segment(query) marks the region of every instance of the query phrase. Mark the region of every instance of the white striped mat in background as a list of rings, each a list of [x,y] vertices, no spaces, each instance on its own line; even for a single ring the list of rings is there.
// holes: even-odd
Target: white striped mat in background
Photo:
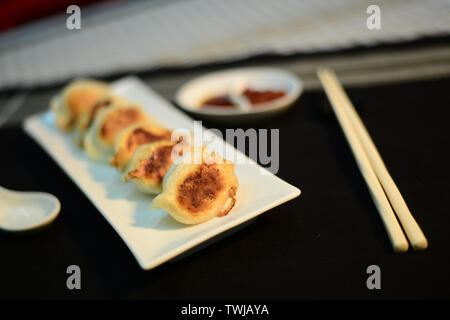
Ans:
[[[228,61],[265,53],[275,53],[285,55],[301,52],[318,52],[381,43],[401,42],[427,36],[445,35],[450,33],[450,0],[380,0],[376,1],[344,0],[319,1],[315,0],[204,0],[162,1],[108,2],[82,9],[81,30],[67,30],[65,20],[67,16],[64,12],[59,16],[0,35],[0,89],[15,87],[33,87],[66,80],[78,75],[95,76],[111,74],[116,72],[149,70],[165,66],[188,66],[221,61]],[[382,30],[367,30],[366,23],[368,5],[376,3],[381,9]],[[447,63],[445,73],[449,72]]]

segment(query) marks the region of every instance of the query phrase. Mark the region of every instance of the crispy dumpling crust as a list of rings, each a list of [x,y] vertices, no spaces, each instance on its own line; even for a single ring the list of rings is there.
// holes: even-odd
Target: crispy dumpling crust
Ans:
[[[115,155],[110,161],[111,165],[120,169],[123,171],[130,161],[134,153],[139,146],[150,143],[163,140],[171,140],[171,131],[152,123],[138,123],[128,127],[120,132],[120,133],[116,138],[114,145]]]
[[[103,110],[115,105],[125,106],[129,104],[126,98],[115,95],[109,94],[98,99],[96,103],[89,109],[83,112],[78,116],[77,121],[75,126],[74,139],[75,143],[82,147],[83,145],[83,140],[89,129],[93,124],[96,116]]]
[[[97,114],[102,110],[111,106],[116,105],[124,106],[129,103],[126,98],[119,96],[109,94],[100,98],[99,98],[92,108],[88,109],[79,116],[76,127],[78,131],[83,132],[87,131],[92,125],[94,121]]]
[[[124,181],[132,180],[140,191],[147,193],[155,194],[161,192],[162,188],[162,182],[164,177],[178,155],[174,149],[178,142],[176,142],[165,140],[164,140],[142,145],[137,149],[123,175]]]
[[[93,159],[108,162],[114,153],[114,141],[117,135],[124,129],[133,124],[141,122],[147,122],[151,121],[151,118],[145,114],[140,106],[136,105],[129,105],[125,106],[115,105],[100,111],[98,115],[96,116],[93,124],[84,138],[84,147],[89,156]]]
[[[208,220],[214,217],[226,215],[234,206],[238,187],[238,181],[234,171],[234,164],[222,158],[216,154],[207,154],[206,150],[193,152],[201,153],[201,161],[192,161],[193,157],[189,154],[185,155],[182,160],[173,165],[167,173],[163,181],[163,191],[152,201],[152,208],[156,209],[159,208],[166,210],[174,219],[182,223],[189,224],[197,224]]]
[[[51,104],[51,109],[54,111],[57,125],[64,131],[68,131],[72,130],[81,114],[92,108],[99,98],[106,95],[110,92],[110,87],[105,83],[94,80],[78,80],[73,82],[64,88],[61,94],[53,98]]]

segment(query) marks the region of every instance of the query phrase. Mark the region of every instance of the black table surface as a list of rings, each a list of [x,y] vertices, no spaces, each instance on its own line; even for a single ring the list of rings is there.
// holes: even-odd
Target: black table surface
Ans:
[[[303,190],[300,197],[264,213],[247,226],[196,252],[148,271],[141,270],[131,253],[113,229],[84,195],[47,154],[17,125],[8,125],[0,130],[1,158],[1,185],[15,190],[43,190],[54,194],[61,200],[62,210],[56,221],[47,228],[30,234],[13,235],[0,232],[0,298],[132,298],[159,299],[242,299],[362,298],[367,299],[418,298],[450,298],[450,219],[448,204],[450,199],[449,134],[450,79],[354,89],[348,91],[400,190],[429,240],[429,248],[425,251],[394,254],[376,209],[346,141],[322,91],[307,91],[289,111],[268,121],[241,127],[280,128],[280,170],[276,175]],[[66,286],[66,268],[73,264],[80,266],[82,290],[68,290]],[[378,265],[381,270],[381,290],[367,290],[368,265]],[[204,123],[208,127],[225,128],[213,123]]]

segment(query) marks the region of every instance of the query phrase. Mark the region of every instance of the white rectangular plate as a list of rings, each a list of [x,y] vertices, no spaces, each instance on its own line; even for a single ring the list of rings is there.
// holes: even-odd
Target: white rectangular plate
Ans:
[[[164,210],[149,210],[153,196],[142,194],[135,189],[134,184],[122,182],[116,169],[90,160],[83,151],[74,144],[71,136],[58,130],[54,122],[53,116],[50,111],[27,118],[24,124],[25,131],[41,145],[87,196],[117,232],[132,252],[143,269],[151,269],[208,239],[242,223],[272,208],[296,197],[300,194],[300,190],[275,176],[248,159],[241,153],[237,151],[238,163],[246,159],[247,164],[236,164],[236,172],[239,182],[236,206],[227,216],[213,219],[202,224],[191,226],[182,225],[174,220]],[[114,92],[126,96],[129,100],[142,103],[146,111],[159,119],[161,123],[170,128],[184,128],[193,131],[193,120],[177,109],[136,78],[128,77],[113,83]],[[226,152],[236,150],[221,139],[217,139],[214,145],[223,147]]]

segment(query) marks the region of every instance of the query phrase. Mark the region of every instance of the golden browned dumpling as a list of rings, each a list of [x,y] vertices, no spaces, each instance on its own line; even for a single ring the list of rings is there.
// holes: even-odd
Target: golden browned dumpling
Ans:
[[[128,164],[137,148],[142,145],[162,140],[171,140],[171,131],[152,123],[138,123],[128,127],[120,132],[116,137],[114,145],[115,156],[111,159],[110,164],[123,170]]]
[[[214,153],[210,154],[205,149],[201,151],[196,151],[186,154],[169,169],[163,181],[162,193],[155,197],[152,203],[152,209],[160,208],[166,210],[173,218],[182,223],[189,224],[195,224],[203,222],[215,217],[226,215],[233,207],[235,203],[236,194],[238,187],[238,180],[234,172],[234,165],[231,161],[226,160]]]
[[[163,140],[143,145],[137,149],[123,175],[125,181],[132,180],[141,192],[156,194],[162,191],[162,182],[165,175],[168,170],[179,155],[174,148],[177,142]]]
[[[119,105],[123,106],[130,103],[128,101],[125,97],[109,94],[108,95],[100,97],[93,106],[93,107],[81,113],[77,120],[76,127],[77,130],[83,133],[87,131],[93,123],[97,114],[102,110],[106,108],[110,107],[114,105]]]
[[[83,141],[83,145],[89,156],[93,159],[105,162],[109,162],[109,160],[114,153],[114,142],[116,137],[119,133],[122,130],[133,124],[141,122],[152,122],[152,119],[144,113],[141,107],[137,105],[129,105],[125,106],[119,105],[115,105],[100,111],[98,115],[96,116],[93,124],[89,129]]]
[[[76,123],[79,116],[94,106],[94,105],[100,97],[104,96],[110,92],[110,87],[105,83],[93,80],[78,80],[65,87],[60,95],[53,98],[51,104],[51,109],[54,111],[57,125],[63,130],[68,131],[72,130]]]

